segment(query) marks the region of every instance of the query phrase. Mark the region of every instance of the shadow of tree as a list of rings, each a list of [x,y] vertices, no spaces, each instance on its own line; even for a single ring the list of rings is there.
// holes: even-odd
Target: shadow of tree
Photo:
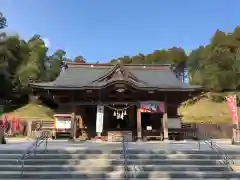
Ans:
[[[14,159],[20,151],[15,150],[10,150],[8,158],[4,159],[0,158],[0,164],[4,166],[0,170],[0,178],[9,179],[17,178],[30,179],[72,179],[103,179],[124,179],[124,165],[122,157],[121,159],[122,149],[114,149],[110,150],[106,148],[101,149],[101,145],[98,149],[55,150],[50,150],[47,152],[40,150],[36,152],[36,155],[31,156],[25,161],[24,174],[22,178],[20,172],[21,168]],[[206,151],[174,151],[170,152],[153,150],[149,151],[136,149],[137,150],[128,150],[128,165],[127,169],[128,177],[132,178],[136,177],[138,179],[142,178],[151,180],[151,178],[169,178],[167,179],[182,178],[186,179],[189,178],[199,179],[210,178],[240,178],[240,173],[231,173],[225,166],[220,164],[220,159],[214,152]],[[240,152],[232,152],[233,159],[239,159]],[[15,173],[2,173],[5,171],[10,171]]]

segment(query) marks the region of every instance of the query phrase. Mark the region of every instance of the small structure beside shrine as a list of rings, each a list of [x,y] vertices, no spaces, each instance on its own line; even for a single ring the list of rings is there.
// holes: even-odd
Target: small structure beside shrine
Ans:
[[[201,92],[201,86],[191,86],[180,81],[176,76],[172,69],[171,65],[124,65],[120,63],[115,65],[107,64],[89,64],[67,63],[56,80],[52,82],[35,83],[31,84],[34,93],[43,99],[53,102],[57,105],[56,114],[69,114],[71,118],[65,119],[58,116],[56,122],[65,124],[69,127],[69,120],[71,119],[71,137],[75,139],[83,136],[87,139],[98,138],[108,141],[117,141],[121,140],[122,134],[127,134],[129,140],[148,139],[152,138],[167,139],[172,132],[181,127],[180,120],[177,114],[177,109],[181,102]],[[56,125],[63,128],[57,130],[57,132],[65,131],[64,125]]]

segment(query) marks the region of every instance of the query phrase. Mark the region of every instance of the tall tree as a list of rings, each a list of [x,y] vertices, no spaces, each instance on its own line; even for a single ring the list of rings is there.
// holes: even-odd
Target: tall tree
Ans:
[[[24,60],[24,63],[22,63],[20,68],[18,69],[17,74],[20,82],[23,87],[28,87],[28,84],[33,81],[40,81],[44,79],[46,75],[45,70],[45,63],[47,55],[47,47],[46,47],[44,42],[39,35],[35,35],[27,42],[28,52],[27,56]]]
[[[195,50],[191,52],[188,58],[188,66],[192,84],[193,83],[199,83],[203,85],[207,90],[220,92],[225,91],[234,91],[239,89],[239,60],[240,38],[239,27],[237,27],[233,33],[227,33],[217,30],[211,39],[210,43],[204,47],[202,46]]]
[[[74,62],[81,63],[86,63],[86,59],[82,56],[77,56],[76,58],[75,56]]]
[[[61,66],[64,61],[66,61],[66,56],[65,58],[66,52],[60,49],[56,51],[53,55],[48,58],[48,62],[47,75],[48,76],[47,80],[52,81],[56,79],[59,74],[61,70]]]
[[[2,29],[6,27],[7,25],[7,21],[2,12],[0,12],[0,29]]]

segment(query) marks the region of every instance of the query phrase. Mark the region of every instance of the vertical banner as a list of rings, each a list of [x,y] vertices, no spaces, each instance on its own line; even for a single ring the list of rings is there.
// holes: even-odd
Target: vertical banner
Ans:
[[[230,112],[231,113],[232,121],[233,124],[237,124],[238,126],[238,119],[237,108],[236,95],[229,95],[231,96],[227,96],[226,98]]]
[[[97,110],[96,123],[96,131],[97,133],[101,133],[103,130],[103,122],[104,110],[104,106],[97,106]]]

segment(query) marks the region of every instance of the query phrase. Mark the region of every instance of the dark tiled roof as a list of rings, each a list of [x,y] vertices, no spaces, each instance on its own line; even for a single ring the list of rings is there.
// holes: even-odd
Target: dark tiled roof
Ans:
[[[79,65],[73,64],[69,64],[68,68],[64,71],[60,73],[59,77],[53,82],[41,83],[37,83],[31,84],[35,87],[43,88],[48,89],[58,89],[91,88],[99,88],[107,85],[114,82],[119,81],[126,81],[136,87],[141,88],[170,89],[186,90],[188,91],[198,89],[201,87],[199,86],[192,86],[188,84],[183,83],[178,79],[177,79],[175,75],[172,71],[169,65],[126,65],[121,67],[126,71],[130,72],[133,77],[138,79],[136,81],[131,78],[125,79],[112,79],[105,81],[97,81],[103,77],[104,77],[116,69],[117,64],[116,66],[110,65],[95,65],[83,64]]]

